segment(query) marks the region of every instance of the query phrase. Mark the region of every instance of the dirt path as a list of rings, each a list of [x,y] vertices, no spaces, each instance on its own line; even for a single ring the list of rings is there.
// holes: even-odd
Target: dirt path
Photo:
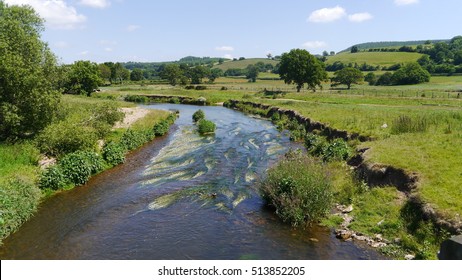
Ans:
[[[130,127],[133,123],[147,115],[150,111],[151,110],[141,108],[139,107],[135,107],[131,108],[121,108],[121,111],[125,113],[125,117],[123,121],[115,124],[114,128],[126,128]]]

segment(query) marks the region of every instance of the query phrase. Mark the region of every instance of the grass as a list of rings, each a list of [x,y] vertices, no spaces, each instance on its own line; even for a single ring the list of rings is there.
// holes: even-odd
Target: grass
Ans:
[[[371,65],[387,66],[387,67],[398,63],[415,62],[423,55],[418,53],[398,52],[363,52],[353,53],[343,52],[345,53],[340,53],[334,56],[329,56],[326,64],[333,64],[336,60],[347,64],[350,63],[356,63],[360,65],[364,63]]]
[[[239,69],[245,69],[248,65],[255,64],[259,62],[263,62],[265,64],[271,64],[274,66],[279,63],[279,61],[262,58],[249,58],[249,59],[233,61],[234,60],[224,62],[223,64],[214,66],[214,68],[216,68],[220,69],[224,71],[234,68]]]

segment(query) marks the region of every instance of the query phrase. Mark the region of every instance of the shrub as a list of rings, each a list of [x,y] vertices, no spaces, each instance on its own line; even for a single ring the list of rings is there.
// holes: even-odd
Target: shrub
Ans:
[[[169,120],[167,119],[168,120],[164,120],[154,125],[153,130],[155,136],[162,136],[166,134],[168,132],[169,128]]]
[[[141,103],[147,103],[149,102],[149,98],[145,96],[133,95],[128,95],[123,99],[128,102]]]
[[[285,222],[291,223],[294,226],[305,226],[320,219],[326,215],[331,208],[332,198],[332,187],[327,175],[326,171],[322,164],[318,163],[308,156],[299,154],[290,154],[275,166],[269,169],[267,176],[261,183],[259,188],[263,198],[267,204],[274,207],[278,216]]]
[[[307,150],[310,154],[314,156],[319,157],[323,156],[327,146],[328,146],[328,142],[323,137],[312,134],[307,134],[305,137],[305,146]]]
[[[47,189],[58,190],[64,188],[69,182],[66,178],[60,165],[55,165],[46,169],[42,174],[40,178],[39,185],[40,189]]]
[[[63,159],[59,161],[59,165],[61,166],[63,173],[66,179],[71,183],[75,185],[82,185],[86,183],[94,172],[97,167],[93,161],[95,160],[89,156],[89,152],[78,152],[66,155]]]
[[[36,210],[41,197],[41,190],[35,185],[33,181],[22,177],[17,176],[5,181],[0,181],[0,240],[1,240],[19,228],[22,223],[29,219],[29,218]]]
[[[79,150],[92,149],[98,139],[98,134],[95,128],[82,125],[72,118],[69,119],[49,125],[36,139],[37,145],[41,152],[53,156],[60,156],[64,154],[71,153]]]
[[[324,161],[339,161],[346,160],[350,158],[352,154],[352,152],[350,148],[346,142],[342,139],[336,139],[330,143],[325,147],[324,152],[322,157]]]
[[[103,158],[109,165],[114,166],[115,166],[124,162],[125,160],[125,155],[126,151],[124,146],[122,144],[114,142],[109,142],[103,147],[102,154]]]
[[[192,116],[193,121],[196,123],[203,119],[205,119],[205,115],[204,110],[203,112],[200,108],[199,110],[195,112]]]
[[[141,146],[149,140],[143,132],[130,129],[128,129],[122,136],[120,142],[123,147],[128,151],[133,150]]]
[[[211,121],[204,119],[203,119],[199,121],[198,125],[198,129],[199,133],[203,135],[206,134],[212,133],[215,131],[216,127],[216,125]]]

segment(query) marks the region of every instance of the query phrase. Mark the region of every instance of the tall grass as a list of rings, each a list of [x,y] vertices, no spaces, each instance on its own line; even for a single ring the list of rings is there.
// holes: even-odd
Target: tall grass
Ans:
[[[263,198],[267,204],[275,208],[276,213],[282,220],[295,226],[304,226],[317,221],[328,213],[331,208],[332,198],[332,185],[328,177],[327,169],[322,164],[307,156],[299,153],[288,153],[286,157],[268,171],[267,176],[260,184],[260,190]]]
[[[391,127],[391,134],[414,133],[425,132],[427,131],[429,127],[429,123],[425,117],[419,116],[415,118],[412,118],[408,116],[403,115],[393,120]]]

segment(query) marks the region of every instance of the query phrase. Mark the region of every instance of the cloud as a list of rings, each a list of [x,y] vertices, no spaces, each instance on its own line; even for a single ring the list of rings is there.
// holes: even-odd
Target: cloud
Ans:
[[[107,46],[113,46],[117,45],[117,41],[104,40],[100,40],[99,43],[100,45]]]
[[[81,56],[86,56],[90,54],[90,52],[88,51],[83,51],[78,54]]]
[[[110,6],[110,1],[106,0],[81,0],[79,3],[82,5],[91,7],[96,8],[100,8],[102,9]]]
[[[317,49],[327,47],[327,43],[323,41],[308,41],[303,44],[303,48],[304,47],[308,49]]]
[[[329,8],[325,8],[317,10],[311,13],[308,19],[309,22],[320,23],[325,23],[335,21],[340,19],[347,15],[345,9],[339,6],[335,6],[337,7]]]
[[[114,50],[112,48],[108,47],[107,46],[104,50],[107,52],[111,52]]]
[[[419,3],[419,0],[396,0],[394,1],[396,5],[401,6],[413,4],[415,4]]]
[[[234,48],[231,46],[222,46],[220,47],[219,47],[214,48],[218,51],[234,51]]]
[[[347,16],[350,21],[359,23],[365,21],[370,20],[374,17],[371,14],[366,12],[367,13],[358,13]]]
[[[129,32],[132,32],[137,30],[141,28],[141,26],[137,25],[128,25],[125,30]]]
[[[47,26],[54,29],[72,29],[76,28],[80,26],[86,21],[86,17],[83,15],[78,13],[74,7],[67,5],[64,1],[56,0],[6,0],[5,2],[10,5],[29,5],[33,7],[39,15],[45,19]]]
[[[222,57],[226,59],[231,59],[232,60],[233,59],[233,55],[229,54],[226,54]]]

